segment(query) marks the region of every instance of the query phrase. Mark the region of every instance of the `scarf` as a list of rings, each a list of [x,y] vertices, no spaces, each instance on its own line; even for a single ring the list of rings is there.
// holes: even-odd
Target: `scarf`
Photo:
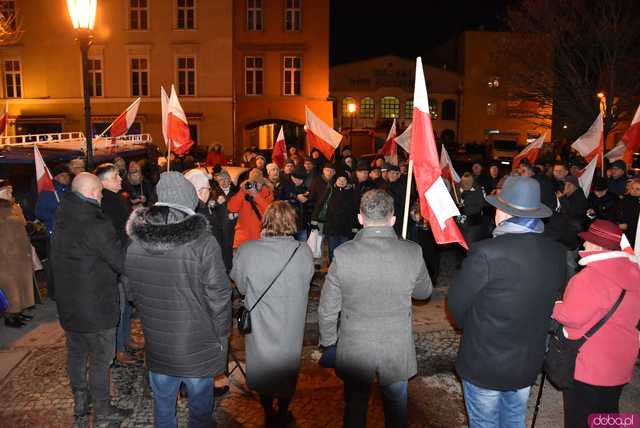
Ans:
[[[536,233],[539,234],[544,232],[544,224],[540,219],[523,217],[512,217],[500,223],[494,230],[493,233],[493,237],[509,234]]]

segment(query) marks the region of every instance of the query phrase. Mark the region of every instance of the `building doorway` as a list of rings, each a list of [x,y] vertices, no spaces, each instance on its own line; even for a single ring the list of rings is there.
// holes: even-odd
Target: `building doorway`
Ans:
[[[279,132],[282,125],[284,130],[285,140],[288,147],[294,146],[300,149],[304,147],[305,137],[304,126],[298,123],[286,120],[276,119],[265,119],[267,120],[258,121],[247,124],[244,131],[243,148],[254,147],[260,150],[271,150],[276,141]]]

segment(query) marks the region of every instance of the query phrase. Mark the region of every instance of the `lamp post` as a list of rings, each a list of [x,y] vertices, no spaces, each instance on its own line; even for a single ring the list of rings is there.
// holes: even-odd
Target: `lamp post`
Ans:
[[[601,92],[597,93],[597,96],[600,100],[600,110],[603,114],[603,116],[606,115],[606,111],[607,105],[606,97],[604,92]]]
[[[92,33],[94,25],[97,6],[97,0],[67,0],[68,10],[75,31],[76,29],[76,40],[80,47],[82,62],[82,71],[85,127],[86,149],[86,162],[88,171],[93,169],[93,151],[92,142],[91,119],[90,93],[88,63],[88,52],[93,39]]]
[[[353,124],[356,108],[356,107],[355,103],[352,102],[348,103],[347,108],[351,118],[350,123],[349,144],[351,145],[352,134],[353,128]]]

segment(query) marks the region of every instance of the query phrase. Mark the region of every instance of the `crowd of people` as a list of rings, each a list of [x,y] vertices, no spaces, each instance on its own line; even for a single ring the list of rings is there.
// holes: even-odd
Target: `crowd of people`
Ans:
[[[326,240],[327,275],[323,283],[319,309],[320,349],[345,386],[345,427],[365,427],[370,387],[376,377],[380,385],[387,427],[407,427],[407,381],[418,371],[411,322],[411,300],[428,298],[438,277],[442,247],[436,244],[427,221],[421,217],[416,189],[410,189],[407,241],[400,238],[408,178],[406,158],[395,164],[382,157],[356,159],[346,145],[329,161],[316,149],[307,157],[291,146],[281,167],[250,148],[241,157],[247,171],[235,184],[224,167],[227,159],[219,146],[197,158],[170,159],[173,171],[165,172],[167,158],[146,162],[115,160],[87,173],[81,158],[52,169],[55,192],[40,192],[34,214],[48,232],[47,295],[55,299],[67,343],[68,373],[73,394],[76,423],[82,425],[93,410],[95,427],[123,420],[131,411],[114,407],[109,400],[109,368],[112,363],[134,364],[133,353],[141,348],[131,337],[132,309],[138,312],[145,338],[144,355],[154,402],[155,427],[176,427],[176,398],[182,384],[188,397],[191,427],[215,425],[214,379],[227,369],[234,292],[243,296],[253,331],[245,335],[247,385],[259,394],[267,427],[286,427],[294,418],[288,407],[295,392],[311,278],[324,262],[306,243],[312,233]],[[596,176],[586,196],[573,168],[560,162],[534,165],[525,162],[506,174],[495,165],[474,164],[455,182],[447,184],[461,214],[455,219],[470,249],[456,248],[457,275],[449,291],[448,309],[463,335],[455,367],[461,379],[470,426],[524,426],[530,389],[541,371],[551,319],[563,325],[569,338],[579,338],[604,316],[624,289],[623,301],[602,330],[585,344],[577,359],[574,388],[565,392],[565,427],[584,427],[589,413],[617,411],[621,390],[629,380],[638,355],[639,260],[620,249],[622,233],[634,244],[640,211],[640,178],[628,176],[625,162],[617,161]],[[24,229],[26,222],[7,179],[0,179],[0,230],[4,238],[0,254],[11,268],[0,271],[0,286],[10,298],[4,325],[19,328],[33,316],[24,311],[33,306],[33,250]]]

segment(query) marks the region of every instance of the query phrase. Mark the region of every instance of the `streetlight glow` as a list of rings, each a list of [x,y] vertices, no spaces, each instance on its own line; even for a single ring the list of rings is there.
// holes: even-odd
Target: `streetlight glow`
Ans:
[[[604,92],[599,92],[598,94],[597,92],[597,97],[601,99],[604,98],[605,95]]]
[[[356,106],[355,103],[349,103],[347,106],[348,111],[350,114],[354,114],[356,110]]]
[[[67,0],[67,2],[69,13],[74,29],[79,30],[93,30],[95,20],[97,5],[97,0]]]

